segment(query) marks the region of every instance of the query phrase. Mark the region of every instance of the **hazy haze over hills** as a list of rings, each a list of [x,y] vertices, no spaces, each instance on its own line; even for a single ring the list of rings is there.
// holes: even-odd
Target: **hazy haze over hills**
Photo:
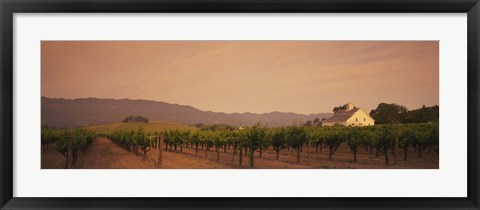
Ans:
[[[251,113],[230,113],[203,111],[190,106],[185,105],[171,104],[163,102],[147,100],[113,99],[84,98],[78,99],[63,99],[42,97],[41,106],[41,119],[42,125],[47,124],[48,126],[63,127],[76,127],[121,122],[126,116],[133,115],[145,116],[151,120],[175,122],[185,124],[194,124],[198,123],[209,124],[225,124],[241,126],[250,126],[257,122],[273,127],[285,126],[295,124],[301,124],[308,120],[313,120],[316,116],[320,119],[331,116],[334,113],[322,113],[306,115],[302,114],[278,112],[273,112],[261,114]]]

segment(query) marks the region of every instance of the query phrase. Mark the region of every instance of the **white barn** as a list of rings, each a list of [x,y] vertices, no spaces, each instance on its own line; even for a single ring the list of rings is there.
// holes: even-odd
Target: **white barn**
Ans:
[[[369,126],[374,125],[375,120],[366,112],[363,109],[354,107],[352,103],[348,103],[345,105],[346,109],[341,109],[335,112],[333,116],[323,121],[322,122],[322,126],[344,125],[345,126]]]

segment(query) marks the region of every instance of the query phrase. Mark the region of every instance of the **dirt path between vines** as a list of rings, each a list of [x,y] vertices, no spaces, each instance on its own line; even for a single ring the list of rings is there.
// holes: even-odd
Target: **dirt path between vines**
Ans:
[[[373,169],[390,168],[438,168],[439,164],[438,159],[438,154],[431,152],[425,152],[422,158],[418,158],[414,151],[409,151],[409,160],[404,162],[401,157],[397,165],[385,165],[382,156],[376,158],[374,154],[361,150],[359,151],[358,162],[351,162],[352,155],[347,145],[342,145],[335,154],[333,162],[328,160],[328,151],[311,151],[309,158],[302,154],[300,163],[296,163],[296,152],[281,150],[279,160],[275,160],[275,155],[274,151],[270,149],[264,152],[261,159],[257,151],[255,155],[255,168],[262,168],[267,169],[275,168],[279,169],[294,168],[369,168]],[[138,156],[115,144],[110,140],[106,138],[99,138],[82,153],[79,156],[74,168],[81,169],[155,169],[156,149],[154,148],[150,151],[146,160],[142,156]],[[248,168],[248,158],[244,155],[243,157],[242,166],[239,166],[239,155],[232,156],[233,152],[230,148],[224,152],[222,148],[219,153],[219,161],[217,162],[215,149],[211,149],[208,153],[204,150],[199,149],[197,157],[195,157],[195,150],[189,147],[185,148],[181,151],[163,151],[163,164],[162,168],[169,169],[223,169]],[[42,169],[61,169],[65,168],[65,158],[60,154],[52,150],[47,151],[42,151],[41,164]]]
[[[142,156],[138,156],[130,152],[115,144],[111,140],[104,138],[99,138],[84,152],[75,167],[81,169],[150,169],[148,168],[155,169],[156,150],[151,150],[148,154],[148,159],[144,160]],[[180,153],[164,152],[163,155],[163,164],[162,168],[168,168],[172,169],[179,168],[225,168],[225,166],[205,159],[196,159]]]
[[[79,169],[155,169],[155,164],[154,157],[157,154],[155,150],[150,151],[148,159],[144,160],[142,156],[138,156],[130,152],[115,144],[111,140],[104,138],[99,138],[80,155],[74,168]],[[216,163],[205,159],[197,159],[180,153],[164,152],[163,155],[163,168],[176,169],[185,168],[183,169],[202,168],[225,168],[225,165]],[[65,167],[65,158],[60,154],[53,151],[42,151],[42,169],[60,169]]]
[[[100,138],[90,145],[84,153],[79,156],[79,161],[75,164],[75,168],[84,169],[92,168],[93,169],[101,169],[132,168],[152,168],[154,163],[149,163],[149,161],[145,161],[122,148],[116,145],[108,139],[104,138]]]

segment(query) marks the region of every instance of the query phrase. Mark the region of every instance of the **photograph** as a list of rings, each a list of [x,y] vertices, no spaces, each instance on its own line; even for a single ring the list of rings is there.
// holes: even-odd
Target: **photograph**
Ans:
[[[45,40],[41,42],[41,113],[40,160],[42,169],[246,169],[439,169],[439,40],[406,41],[402,40],[354,40],[348,41],[316,40],[210,40],[93,41],[77,40],[67,41]]]

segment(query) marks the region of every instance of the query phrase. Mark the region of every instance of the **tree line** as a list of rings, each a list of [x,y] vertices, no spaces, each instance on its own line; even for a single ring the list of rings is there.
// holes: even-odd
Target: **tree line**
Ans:
[[[376,109],[371,110],[370,116],[375,119],[375,123],[378,124],[401,123],[439,123],[439,106],[435,105],[430,107],[422,106],[422,108],[413,110],[408,110],[405,106],[394,104],[380,103]]]
[[[141,122],[148,123],[149,121],[149,119],[145,117],[141,116],[128,116],[121,122],[126,122],[130,123],[135,122]]]

